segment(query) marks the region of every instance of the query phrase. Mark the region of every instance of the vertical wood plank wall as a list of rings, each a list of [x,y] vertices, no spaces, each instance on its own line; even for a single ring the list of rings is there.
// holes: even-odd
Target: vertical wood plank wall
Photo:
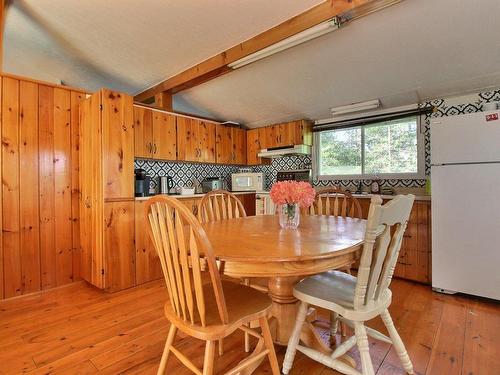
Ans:
[[[1,211],[0,222],[2,229],[0,243],[0,299],[64,285],[80,278],[79,199],[78,175],[79,119],[79,102],[85,98],[84,93],[3,74],[0,78],[1,135],[2,139],[1,160],[2,186],[0,190]]]

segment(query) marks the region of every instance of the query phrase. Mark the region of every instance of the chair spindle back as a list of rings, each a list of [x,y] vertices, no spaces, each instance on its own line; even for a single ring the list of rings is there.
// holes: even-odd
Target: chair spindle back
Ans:
[[[198,208],[198,218],[201,223],[223,220],[235,218],[245,217],[247,216],[244,208],[241,202],[236,195],[225,190],[215,190],[206,194],[199,203]]]
[[[361,309],[365,306],[379,300],[390,285],[401,246],[403,237],[414,201],[414,195],[398,195],[382,207],[382,199],[378,196],[372,198],[368,217],[364,244],[358,270],[357,281],[354,300],[354,309]],[[377,234],[382,226],[384,231],[377,238]]]
[[[336,187],[332,187],[319,190],[316,194],[315,201],[308,211],[312,215],[327,215],[357,218],[362,218],[362,212],[361,207],[357,199],[349,192]]]
[[[195,325],[206,326],[206,299],[215,296],[220,319],[222,324],[227,323],[228,315],[220,277],[211,245],[202,227],[190,210],[175,198],[162,196],[152,198],[147,201],[145,213],[146,219],[150,224],[150,234],[160,260],[172,308],[178,317]],[[213,290],[213,296],[205,296],[203,287],[202,274],[202,264],[206,264]]]

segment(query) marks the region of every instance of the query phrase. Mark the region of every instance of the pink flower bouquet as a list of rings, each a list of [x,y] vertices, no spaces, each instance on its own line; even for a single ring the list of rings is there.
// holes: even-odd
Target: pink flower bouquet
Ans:
[[[299,207],[304,208],[311,206],[315,198],[315,191],[310,184],[306,182],[288,181],[282,181],[273,185],[270,194],[272,200],[278,207],[280,227],[288,229],[295,229],[298,227],[300,220],[300,211]]]
[[[281,181],[283,182],[278,182],[273,185],[270,192],[270,196],[273,202],[278,205],[291,204],[298,204],[302,208],[308,208],[314,201],[316,193],[310,183],[301,181],[302,182],[292,181]]]

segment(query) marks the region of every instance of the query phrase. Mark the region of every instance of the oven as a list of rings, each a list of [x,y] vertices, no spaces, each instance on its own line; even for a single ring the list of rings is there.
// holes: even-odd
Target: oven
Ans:
[[[303,169],[299,170],[277,171],[277,181],[302,181],[311,182],[312,180],[312,174],[311,169]]]

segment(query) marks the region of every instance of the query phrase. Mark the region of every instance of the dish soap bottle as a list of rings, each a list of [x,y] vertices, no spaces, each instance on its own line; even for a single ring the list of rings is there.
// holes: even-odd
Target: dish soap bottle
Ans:
[[[425,191],[426,195],[431,195],[431,180],[430,176],[427,176],[426,179],[425,187]]]

